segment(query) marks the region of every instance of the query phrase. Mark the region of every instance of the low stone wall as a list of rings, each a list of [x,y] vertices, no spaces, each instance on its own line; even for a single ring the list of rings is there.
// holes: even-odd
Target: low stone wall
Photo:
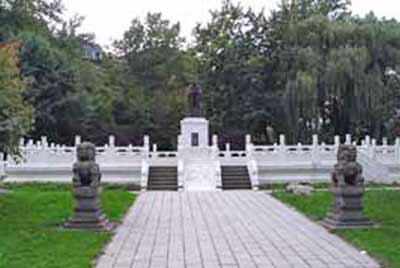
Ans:
[[[314,136],[312,145],[286,145],[284,136],[280,137],[278,144],[264,146],[251,144],[251,137],[246,136],[246,149],[242,151],[231,151],[228,143],[223,151],[217,147],[217,137],[213,137],[213,146],[204,147],[204,152],[185,152],[184,148],[177,151],[158,151],[157,146],[153,146],[153,151],[149,150],[149,138],[145,136],[143,146],[116,146],[112,136],[108,144],[96,148],[97,160],[103,172],[103,182],[113,183],[135,184],[145,186],[147,182],[148,171],[150,166],[176,166],[183,165],[188,158],[194,158],[199,161],[206,160],[221,166],[248,166],[249,172],[253,186],[275,183],[298,182],[328,182],[336,159],[337,149],[340,144],[340,138],[335,136],[335,143],[331,145],[324,144],[318,142],[318,137]],[[21,142],[21,149],[23,157],[22,162],[16,162],[10,158],[5,162],[0,162],[0,177],[5,174],[7,182],[70,182],[72,177],[72,165],[75,160],[75,147],[62,146],[51,144],[45,138],[35,143],[33,141]],[[390,145],[384,140],[381,145],[377,145],[376,141],[366,137],[361,146],[357,146],[358,160],[363,167],[363,174],[367,182],[386,183],[400,182],[400,139],[396,140],[396,144]],[[179,180],[182,185],[185,166],[180,168]],[[349,134],[346,138],[346,144],[353,144]],[[81,141],[77,137],[76,144]],[[213,167],[217,172],[219,167]]]
[[[330,182],[331,173],[333,169],[333,164],[329,165],[314,167],[311,165],[304,165],[300,166],[296,165],[276,166],[258,166],[258,179],[260,185],[266,184],[281,183],[303,183],[321,183]],[[400,183],[400,165],[386,166],[389,170],[388,176],[382,177],[372,177],[367,174],[363,174],[366,182],[381,183],[385,184]]]
[[[72,166],[75,161],[76,153],[76,145],[81,143],[81,139],[77,136],[75,139],[75,146],[56,145],[47,141],[47,138],[43,137],[40,141],[35,142],[32,140],[27,141],[21,140],[20,148],[22,157],[23,158],[16,160],[9,156],[4,165],[0,167],[0,177],[2,170],[5,176],[5,182],[71,182],[72,178]],[[143,146],[116,146],[114,137],[110,136],[108,144],[96,147],[96,153],[98,162],[101,167],[103,175],[102,181],[109,183],[127,183],[141,185],[143,161],[149,156],[149,140],[147,136],[144,137]]]
[[[265,167],[260,166],[258,172],[258,176],[259,184],[261,185],[277,183],[291,183],[295,182],[298,183],[302,182],[313,183],[322,183],[330,181],[330,173],[333,168],[329,166],[325,167],[315,168],[308,166],[295,166],[297,167],[289,166],[285,166],[270,168],[272,167]]]
[[[28,167],[10,167],[6,168],[6,172],[7,176],[5,177],[4,182],[9,183],[42,182],[66,183],[72,181],[72,171],[71,167],[63,166],[65,167]],[[108,183],[125,184],[135,184],[140,185],[142,173],[141,165],[136,166],[105,166],[101,167],[102,175],[102,182]]]
[[[250,142],[246,143],[246,150],[249,157],[255,160],[257,164],[258,174],[260,185],[278,182],[320,182],[329,181],[331,171],[336,161],[337,150],[340,144],[340,137],[335,137],[335,143],[330,145],[318,142],[318,137],[314,134],[312,145],[306,145],[301,144],[293,145],[286,145],[285,141],[285,137],[281,134],[278,144],[264,146],[260,145],[254,145]],[[363,166],[363,175],[366,181],[378,183],[387,183],[400,182],[400,139],[396,140],[395,144],[389,145],[386,139],[383,140],[381,145],[377,145],[377,141],[367,136],[357,148],[358,156],[358,162]],[[346,144],[357,145],[352,140],[350,135],[346,135]]]

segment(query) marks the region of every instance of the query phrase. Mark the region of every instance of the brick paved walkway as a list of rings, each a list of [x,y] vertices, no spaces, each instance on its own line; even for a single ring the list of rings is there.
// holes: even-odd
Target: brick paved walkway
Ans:
[[[208,268],[233,267],[250,268],[254,267],[265,268],[271,267],[278,268],[323,268],[347,268],[380,267],[370,257],[363,255],[334,235],[330,234],[323,228],[266,194],[261,192],[242,191],[240,192],[147,192],[141,194],[112,241],[99,261],[97,268],[160,267],[167,268]]]

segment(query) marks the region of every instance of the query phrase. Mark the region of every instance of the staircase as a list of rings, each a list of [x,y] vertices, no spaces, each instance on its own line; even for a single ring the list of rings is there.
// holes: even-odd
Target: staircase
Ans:
[[[222,175],[222,189],[225,190],[247,190],[251,189],[251,185],[250,178],[248,170],[246,166],[223,166],[221,167]]]
[[[149,172],[149,176],[148,181],[147,190],[152,191],[177,191],[178,189],[177,171],[177,167],[161,167],[153,166],[155,167],[150,167]]]

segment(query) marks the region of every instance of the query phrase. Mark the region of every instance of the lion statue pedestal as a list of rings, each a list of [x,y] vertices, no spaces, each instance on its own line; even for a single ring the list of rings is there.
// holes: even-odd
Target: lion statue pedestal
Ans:
[[[355,146],[345,145],[340,145],[338,153],[338,163],[336,164],[332,173],[332,183],[331,190],[334,199],[332,207],[326,218],[322,221],[322,225],[331,230],[344,229],[371,228],[376,225],[363,215],[363,204],[362,199],[365,191],[364,186],[364,180],[362,176],[362,166],[356,162],[357,158],[357,150]]]
[[[73,193],[75,201],[74,214],[65,224],[65,228],[74,229],[93,231],[110,231],[113,229],[113,225],[108,222],[101,209],[100,200],[100,195],[101,191],[100,186],[101,175],[99,166],[95,161],[95,155],[96,153],[94,144],[89,143],[81,143],[77,149],[77,156],[78,162],[74,164],[73,169],[74,176],[73,177]]]

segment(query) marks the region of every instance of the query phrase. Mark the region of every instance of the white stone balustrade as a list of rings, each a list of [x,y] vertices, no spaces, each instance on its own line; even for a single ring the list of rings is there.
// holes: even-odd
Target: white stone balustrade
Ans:
[[[156,151],[157,147],[153,145],[153,151],[149,153],[149,161],[150,165],[157,166],[177,166],[178,162],[178,152],[172,151]]]
[[[42,137],[40,141],[34,142],[33,140],[23,141],[20,142],[21,159],[13,159],[11,156],[7,157],[5,168],[6,180],[10,182],[17,181],[55,181],[66,182],[71,181],[72,175],[72,166],[76,159],[76,146],[70,146],[49,144],[46,137]],[[116,146],[114,137],[110,136],[108,144],[96,148],[96,160],[101,167],[103,174],[103,181],[112,182],[127,182],[134,178],[133,182],[139,185],[143,174],[142,167],[149,156],[148,141],[148,136],[144,137],[144,146]],[[75,139],[75,145],[81,144],[81,139],[78,135]]]
[[[23,158],[15,161],[10,156],[7,160],[7,165],[9,166],[67,166],[71,167],[75,160],[76,151],[75,147],[62,146],[46,147],[41,144],[33,145],[33,146],[29,145],[21,148]],[[96,147],[96,161],[101,165],[105,166],[118,164],[121,165],[131,165],[136,162],[140,163],[141,160],[146,157],[146,150],[142,147],[136,147],[130,146],[122,147],[118,147],[106,145],[101,147]]]
[[[279,135],[279,144],[263,146],[253,144],[250,135],[246,135],[245,140],[246,148],[242,151],[232,151],[229,144],[225,145],[225,150],[218,150],[218,137],[213,135],[210,146],[188,149],[179,142],[180,151],[158,151],[157,145],[153,144],[151,152],[149,137],[144,137],[143,146],[116,146],[115,139],[112,135],[107,145],[96,147],[97,155],[97,160],[103,171],[104,181],[111,182],[124,182],[135,183],[145,188],[147,184],[148,171],[150,166],[176,166],[178,170],[178,179],[180,188],[184,186],[184,178],[187,167],[202,167],[203,174],[215,174],[217,188],[221,183],[220,166],[237,165],[247,166],[253,187],[267,183],[293,181],[329,181],[332,168],[336,161],[337,150],[340,144],[340,137],[334,137],[334,144],[327,144],[321,143],[315,134],[312,139],[312,144],[304,145],[305,144],[287,145],[285,135]],[[21,143],[21,150],[23,158],[18,162],[9,157],[4,161],[0,161],[0,177],[5,174],[7,176],[6,181],[71,181],[72,172],[71,171],[72,165],[76,160],[75,146],[56,145],[50,142],[43,136],[40,141],[29,140]],[[386,138],[379,143],[367,135],[357,147],[359,155],[359,162],[363,165],[365,178],[370,181],[383,182],[400,181],[400,139],[396,139],[395,144],[389,144]],[[346,135],[345,144],[355,144],[350,135]],[[75,145],[81,144],[81,137],[76,137]]]
[[[282,134],[279,138],[279,145],[259,146],[252,145],[252,150],[249,154],[257,162],[258,172],[258,176],[261,184],[273,181],[307,181],[311,180],[326,181],[330,179],[329,174],[337,160],[337,152],[340,142],[340,137],[336,136],[333,145],[319,144],[317,136],[313,136],[313,141],[312,145],[286,145],[285,138]],[[378,145],[376,140],[368,136],[360,143],[363,145],[357,146],[358,152],[358,160],[363,165],[365,178],[369,181],[382,182],[388,182],[399,181],[400,177],[400,139],[396,139],[395,145],[389,145],[387,139],[382,139],[382,145]],[[346,135],[345,140],[345,144],[357,144],[352,140],[350,135]]]
[[[143,160],[142,163],[141,167],[141,171],[140,186],[142,190],[146,190],[148,182],[149,170],[149,165],[148,161]]]
[[[222,171],[221,162],[218,160],[214,162],[215,168],[215,170],[216,186],[218,190],[222,190],[223,185],[222,182]]]
[[[179,159],[177,169],[178,176],[177,181],[178,179],[178,188],[179,190],[183,190],[184,184],[184,170],[185,172],[184,165],[184,161]]]

